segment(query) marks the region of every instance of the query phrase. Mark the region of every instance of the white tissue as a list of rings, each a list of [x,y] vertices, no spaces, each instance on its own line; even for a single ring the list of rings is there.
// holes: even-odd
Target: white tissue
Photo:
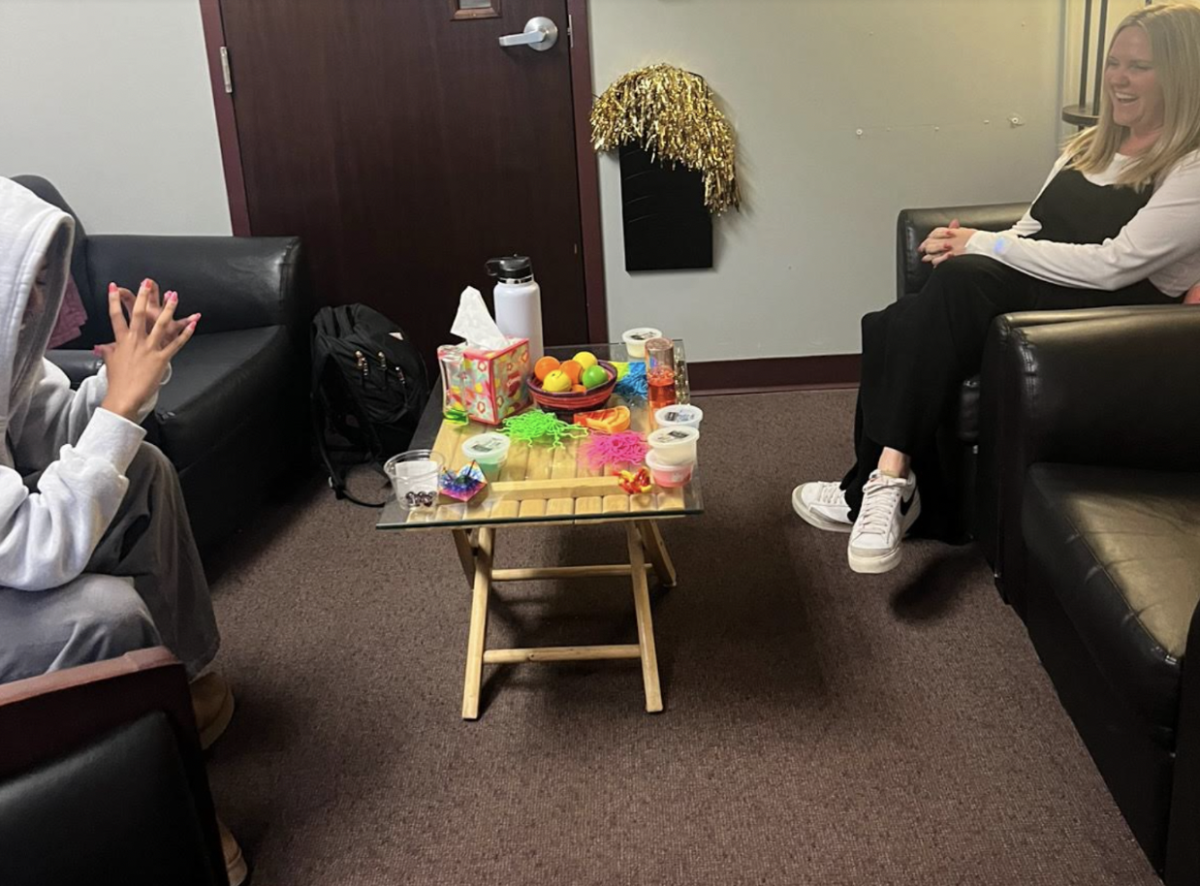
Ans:
[[[480,292],[473,287],[467,287],[461,294],[459,308],[451,328],[453,334],[466,340],[469,347],[487,350],[501,350],[508,347],[509,341],[496,324],[488,310]]]

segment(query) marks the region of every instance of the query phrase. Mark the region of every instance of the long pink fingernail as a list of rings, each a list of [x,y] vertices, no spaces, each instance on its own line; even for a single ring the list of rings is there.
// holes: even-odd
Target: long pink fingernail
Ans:
[[[149,278],[147,278],[142,281],[142,287],[147,288],[151,286],[153,281]]]
[[[177,301],[178,297],[177,293],[174,291],[168,291],[165,296],[166,302],[173,303]]]
[[[110,294],[118,290],[118,288],[114,282],[110,282],[108,288]]]

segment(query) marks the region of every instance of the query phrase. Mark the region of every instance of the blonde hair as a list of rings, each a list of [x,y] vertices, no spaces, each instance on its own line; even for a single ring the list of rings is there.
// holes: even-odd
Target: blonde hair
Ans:
[[[1163,94],[1164,116],[1162,134],[1150,148],[1127,165],[1118,176],[1116,184],[1141,190],[1161,179],[1186,155],[1200,148],[1200,7],[1185,3],[1165,3],[1145,7],[1127,16],[1118,27],[1112,41],[1126,28],[1139,26],[1146,34],[1150,43],[1158,83]],[[1105,77],[1098,124],[1080,133],[1068,142],[1066,149],[1072,158],[1069,165],[1084,173],[1098,173],[1107,169],[1129,133],[1129,128],[1114,123],[1111,94]]]

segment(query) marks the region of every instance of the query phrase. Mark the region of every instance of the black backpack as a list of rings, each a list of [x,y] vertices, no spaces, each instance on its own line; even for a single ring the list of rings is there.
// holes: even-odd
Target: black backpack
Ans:
[[[407,449],[430,394],[426,367],[418,351],[397,325],[367,306],[356,304],[321,308],[313,321],[311,399],[315,441],[337,499],[345,498],[361,506],[382,507],[382,503],[363,502],[346,492],[346,473],[350,466],[372,463],[381,472],[386,459]]]

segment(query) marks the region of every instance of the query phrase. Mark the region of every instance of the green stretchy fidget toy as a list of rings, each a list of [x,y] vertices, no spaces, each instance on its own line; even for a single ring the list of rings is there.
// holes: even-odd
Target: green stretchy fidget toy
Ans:
[[[515,441],[525,442],[531,445],[548,445],[554,448],[561,448],[566,440],[579,439],[588,436],[588,430],[581,426],[567,423],[549,413],[539,410],[532,410],[525,413],[505,419],[499,432],[505,434]]]

